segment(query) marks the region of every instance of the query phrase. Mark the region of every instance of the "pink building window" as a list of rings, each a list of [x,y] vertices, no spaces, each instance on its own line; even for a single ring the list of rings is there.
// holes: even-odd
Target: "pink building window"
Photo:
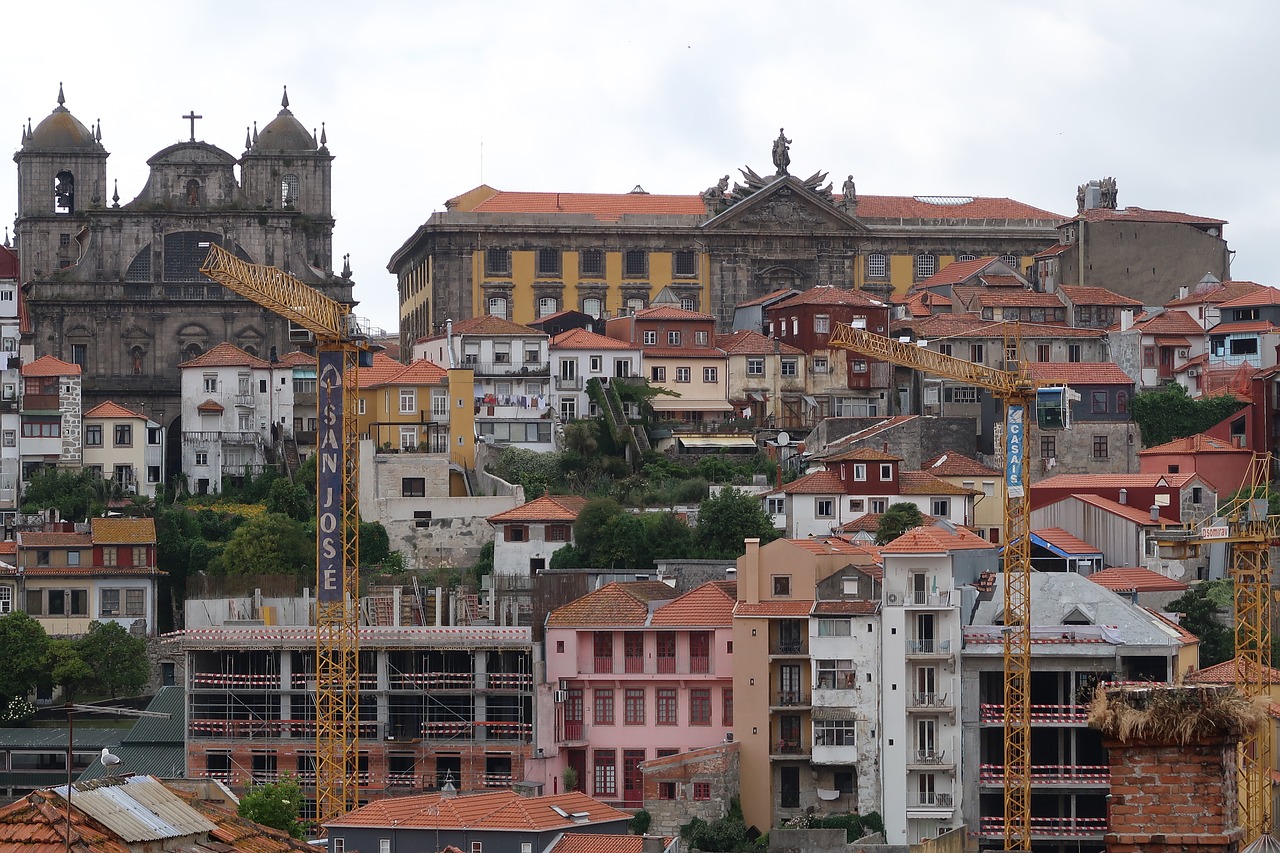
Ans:
[[[595,750],[594,755],[594,792],[596,796],[616,796],[616,755],[614,750]]]
[[[624,711],[625,715],[624,719],[626,725],[644,725],[646,713],[646,692],[644,688],[626,688],[624,698],[625,706]]]
[[[614,725],[614,690],[598,688],[593,690],[593,715],[594,723],[598,725]]]
[[[660,633],[656,635],[657,651],[657,672],[667,674],[676,673],[676,635],[672,633]]]
[[[629,632],[624,635],[624,672],[629,673],[643,673],[644,655],[644,635],[640,632]]]
[[[690,650],[690,673],[705,674],[711,671],[710,662],[711,632],[691,632],[689,636]]]
[[[594,673],[613,673],[613,636],[611,632],[603,632],[597,631],[593,635]]]
[[[693,785],[693,800],[711,800],[711,786],[709,782],[695,782]]]
[[[677,691],[673,688],[658,688],[656,692],[656,701],[657,725],[674,726],[678,724]]]
[[[690,725],[711,726],[711,690],[704,688],[698,688],[690,690]]]
[[[584,736],[583,713],[583,692],[581,688],[569,689],[563,708],[563,724],[564,728],[563,741],[575,741],[582,740]]]
[[[722,690],[722,717],[724,725],[728,726],[733,724],[733,689],[727,687]]]

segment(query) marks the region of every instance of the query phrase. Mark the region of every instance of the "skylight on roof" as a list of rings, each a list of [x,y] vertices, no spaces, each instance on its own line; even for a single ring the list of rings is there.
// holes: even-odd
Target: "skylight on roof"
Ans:
[[[974,197],[962,196],[915,196],[913,199],[919,202],[939,206],[959,206],[972,203],[975,201]]]

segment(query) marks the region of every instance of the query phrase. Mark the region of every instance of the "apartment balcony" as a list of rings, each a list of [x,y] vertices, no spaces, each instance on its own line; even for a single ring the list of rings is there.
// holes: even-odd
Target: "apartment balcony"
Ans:
[[[771,760],[797,760],[811,757],[811,747],[801,739],[777,739],[771,743]]]
[[[28,393],[22,395],[22,411],[30,413],[42,411],[49,412],[60,412],[60,399],[58,394],[40,394]]]
[[[236,407],[247,408],[254,408],[256,405],[257,397],[252,394],[235,394],[233,403]]]
[[[460,366],[472,369],[476,377],[548,377],[550,373],[549,362],[526,362],[522,363],[502,362],[476,362],[465,362]]]
[[[224,445],[261,445],[265,443],[261,434],[251,431],[183,431],[182,438],[184,444],[205,444],[220,443]]]
[[[950,819],[954,812],[954,795],[950,792],[915,792],[909,795],[907,805],[907,817],[923,819]]]
[[[910,609],[924,610],[933,609],[949,609],[953,605],[952,591],[936,592],[928,592],[920,590],[915,590],[907,593],[905,597],[905,605]]]
[[[907,770],[944,771],[954,771],[955,766],[954,759],[947,750],[917,749],[909,752],[907,760]]]
[[[562,720],[559,724],[557,743],[568,745],[577,744],[583,744],[587,742],[587,723],[583,720]]]
[[[811,705],[811,695],[802,690],[790,690],[786,691],[776,691],[772,693],[770,700],[770,707],[774,709],[786,708],[799,710],[808,709]]]
[[[1088,707],[1083,705],[1065,704],[1037,704],[1030,707],[1030,722],[1039,725],[1078,726],[1087,725]],[[983,703],[980,708],[980,724],[1002,726],[1005,722],[1005,706],[1001,704]]]
[[[710,657],[703,656],[685,657],[669,657],[663,656],[652,658],[624,657],[619,663],[614,657],[592,657],[585,665],[580,662],[578,668],[578,675],[607,674],[618,676],[620,681],[635,676],[670,675],[715,675]]]
[[[1108,765],[1031,765],[1030,778],[1033,785],[1040,786],[1095,787],[1110,787],[1110,769]],[[979,783],[984,786],[993,787],[1002,787],[1004,783],[1004,766],[999,764],[980,764]]]
[[[584,387],[584,380],[582,376],[570,377],[557,376],[554,381],[556,391],[582,391]]]
[[[910,697],[910,703],[907,709],[908,713],[943,713],[954,714],[955,710],[954,704],[948,693],[913,693]]]
[[[953,659],[952,645],[950,640],[929,639],[907,639],[905,654],[908,659],[949,660]]]
[[[802,657],[807,658],[809,655],[807,642],[803,639],[796,640],[776,640],[770,643],[769,653],[770,657]]]
[[[1108,831],[1107,817],[1044,817],[1032,816],[1030,819],[1032,840],[1052,841],[1062,839],[1079,839],[1101,841]],[[999,840],[1004,837],[1005,823],[1003,816],[993,817],[984,816],[980,818],[979,837]]]

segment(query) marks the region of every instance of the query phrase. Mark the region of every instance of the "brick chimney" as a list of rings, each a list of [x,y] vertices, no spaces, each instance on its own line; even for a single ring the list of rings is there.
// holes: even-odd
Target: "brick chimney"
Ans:
[[[1164,707],[1185,708],[1196,700],[1173,694],[1198,694],[1210,701],[1249,703],[1229,688],[1191,688],[1181,687],[1107,691],[1104,702],[1095,703],[1091,725],[1102,730],[1110,766],[1110,790],[1106,842],[1107,853],[1238,853],[1244,833],[1238,806],[1236,751],[1242,732],[1238,726],[1222,725],[1211,719],[1182,743],[1174,724],[1163,731],[1158,718],[1154,724],[1140,726],[1126,738],[1115,725],[1108,725],[1107,710],[1119,706],[1158,716],[1163,697],[1172,699]]]

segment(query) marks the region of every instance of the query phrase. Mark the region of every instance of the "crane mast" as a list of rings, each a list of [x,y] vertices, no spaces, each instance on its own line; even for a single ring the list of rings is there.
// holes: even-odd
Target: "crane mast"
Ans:
[[[317,374],[317,476],[316,491],[317,559],[315,695],[316,702],[315,781],[317,817],[322,824],[359,806],[358,738],[359,732],[358,444],[357,411],[359,355],[367,349],[349,305],[334,300],[275,267],[249,264],[214,243],[200,271],[210,279],[313,333],[318,341]]]
[[[1031,783],[1030,739],[1031,608],[1030,505],[1024,482],[1027,459],[1026,435],[1027,417],[1035,399],[1037,384],[1020,372],[998,369],[938,353],[912,342],[897,340],[839,323],[830,336],[829,345],[901,366],[908,367],[985,388],[1005,404],[1004,441],[1004,639],[1004,822],[1005,850],[1031,851],[1030,801]]]

